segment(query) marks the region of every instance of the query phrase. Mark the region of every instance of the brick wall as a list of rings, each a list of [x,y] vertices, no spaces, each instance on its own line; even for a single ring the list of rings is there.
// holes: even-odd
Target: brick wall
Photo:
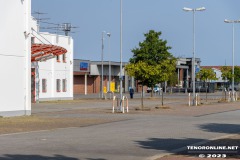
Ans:
[[[100,93],[100,90],[101,76],[89,76],[88,74],[87,79],[87,94],[98,93]],[[74,75],[74,94],[84,94],[85,92],[85,75]],[[104,76],[103,79],[103,87],[104,85],[107,89],[108,81],[108,76]],[[112,82],[116,82],[114,81],[116,80],[114,76],[112,76],[111,79]]]
[[[75,75],[74,78],[74,94],[81,94],[85,92],[84,85],[84,75]]]

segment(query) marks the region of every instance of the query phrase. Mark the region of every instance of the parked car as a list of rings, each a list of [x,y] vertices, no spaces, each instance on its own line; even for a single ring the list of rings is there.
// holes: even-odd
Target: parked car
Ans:
[[[239,89],[238,85],[235,85],[234,88],[235,91],[239,91]],[[229,91],[233,90],[232,89],[232,86],[230,84]]]
[[[147,93],[150,93],[152,90],[149,86],[147,89]]]
[[[157,86],[156,85],[153,89],[153,90],[154,93],[161,92],[159,91],[163,89]],[[152,90],[149,86],[147,89],[147,93],[153,92],[152,91]]]

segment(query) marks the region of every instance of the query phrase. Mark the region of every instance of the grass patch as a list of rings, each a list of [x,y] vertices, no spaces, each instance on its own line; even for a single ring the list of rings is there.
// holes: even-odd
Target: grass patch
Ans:
[[[162,105],[164,106],[160,105],[158,105],[154,108],[157,109],[172,109],[168,106]]]
[[[92,125],[106,123],[111,122],[116,120],[107,119],[95,118],[52,118],[33,116],[24,116],[22,117],[13,117],[1,118],[0,121],[0,134],[14,133],[23,132],[35,131],[44,130],[48,130],[60,128],[77,127],[87,126]]]

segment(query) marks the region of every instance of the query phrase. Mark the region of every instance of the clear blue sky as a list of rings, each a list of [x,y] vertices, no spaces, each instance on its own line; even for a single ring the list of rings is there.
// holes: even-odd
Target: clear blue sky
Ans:
[[[235,20],[240,19],[240,13],[239,8],[240,4],[240,0],[123,0],[123,61],[127,62],[132,55],[131,49],[138,47],[138,43],[144,40],[143,34],[147,32],[151,29],[162,32],[161,38],[168,41],[168,45],[172,47],[170,51],[175,57],[192,57],[193,39],[192,22],[192,12],[184,12],[181,8],[186,7],[195,8],[204,6],[207,9],[203,12],[196,12],[196,57],[200,57],[203,65],[226,65],[232,65],[232,25],[224,23],[224,19],[231,19]],[[78,32],[72,34],[75,43],[74,50],[74,59],[80,59],[101,61],[101,39],[102,31],[111,32],[110,45],[110,53],[107,35],[104,42],[105,47],[104,54],[104,60],[120,61],[120,0],[32,0],[32,12],[37,11],[47,13],[40,18],[51,18],[46,22],[57,23],[63,23],[68,22],[75,26],[80,27],[73,30]],[[240,24],[235,24],[235,65],[240,65]]]

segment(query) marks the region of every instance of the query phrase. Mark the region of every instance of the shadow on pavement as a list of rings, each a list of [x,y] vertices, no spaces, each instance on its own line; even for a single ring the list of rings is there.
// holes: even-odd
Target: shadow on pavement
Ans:
[[[239,136],[234,138],[229,138],[216,140],[208,141],[204,139],[195,139],[191,138],[179,139],[173,139],[149,138],[148,140],[144,141],[136,141],[136,143],[138,143],[141,148],[147,149],[160,150],[165,151],[174,155],[178,155],[194,157],[199,157],[200,154],[205,154],[206,157],[208,153],[209,154],[226,154],[227,158],[239,158],[240,152],[240,141]],[[192,146],[192,145],[200,142],[204,142],[205,141],[207,142],[196,147],[216,146],[214,147],[221,146],[238,146],[238,148],[234,150],[229,151],[225,150],[217,150],[219,149],[213,150],[209,150],[205,149],[201,150],[194,150],[188,149],[188,146]]]
[[[87,158],[87,160],[106,160],[108,159],[96,158],[98,159],[92,158]]]
[[[163,150],[170,152],[171,152],[176,149],[184,147],[188,148],[187,147],[188,145],[196,143],[203,141],[205,140],[203,139],[194,139],[190,138],[182,139],[172,139],[166,138],[168,139],[154,138],[150,138],[146,141],[136,141],[140,146],[142,148],[146,149]]]
[[[61,155],[56,155],[53,157],[46,156],[36,155],[13,155],[7,154],[5,155],[3,156],[5,157],[0,157],[1,160],[81,160],[77,158],[68,157]]]
[[[205,156],[208,154],[226,154],[228,159],[229,158],[240,158],[240,133],[240,125],[236,124],[226,124],[211,123],[207,124],[203,124],[198,126],[201,130],[208,132],[224,133],[231,134],[236,134],[232,136],[232,137],[214,140],[208,141],[210,140],[204,139],[197,139],[191,138],[177,139],[165,138],[167,139],[155,138],[149,138],[148,140],[144,141],[136,141],[136,143],[138,143],[140,147],[146,149],[150,149],[166,151],[173,154],[178,155],[190,156],[197,157],[201,154],[205,154]],[[191,151],[193,150],[188,150],[188,146],[201,142],[207,142],[197,146],[201,147],[210,146],[238,146],[238,147],[235,151],[229,150],[197,150]]]
[[[215,123],[212,123],[208,124],[203,124],[198,127],[204,131],[209,132],[225,133],[232,134],[236,134],[240,133],[240,125],[238,124],[223,124]]]

